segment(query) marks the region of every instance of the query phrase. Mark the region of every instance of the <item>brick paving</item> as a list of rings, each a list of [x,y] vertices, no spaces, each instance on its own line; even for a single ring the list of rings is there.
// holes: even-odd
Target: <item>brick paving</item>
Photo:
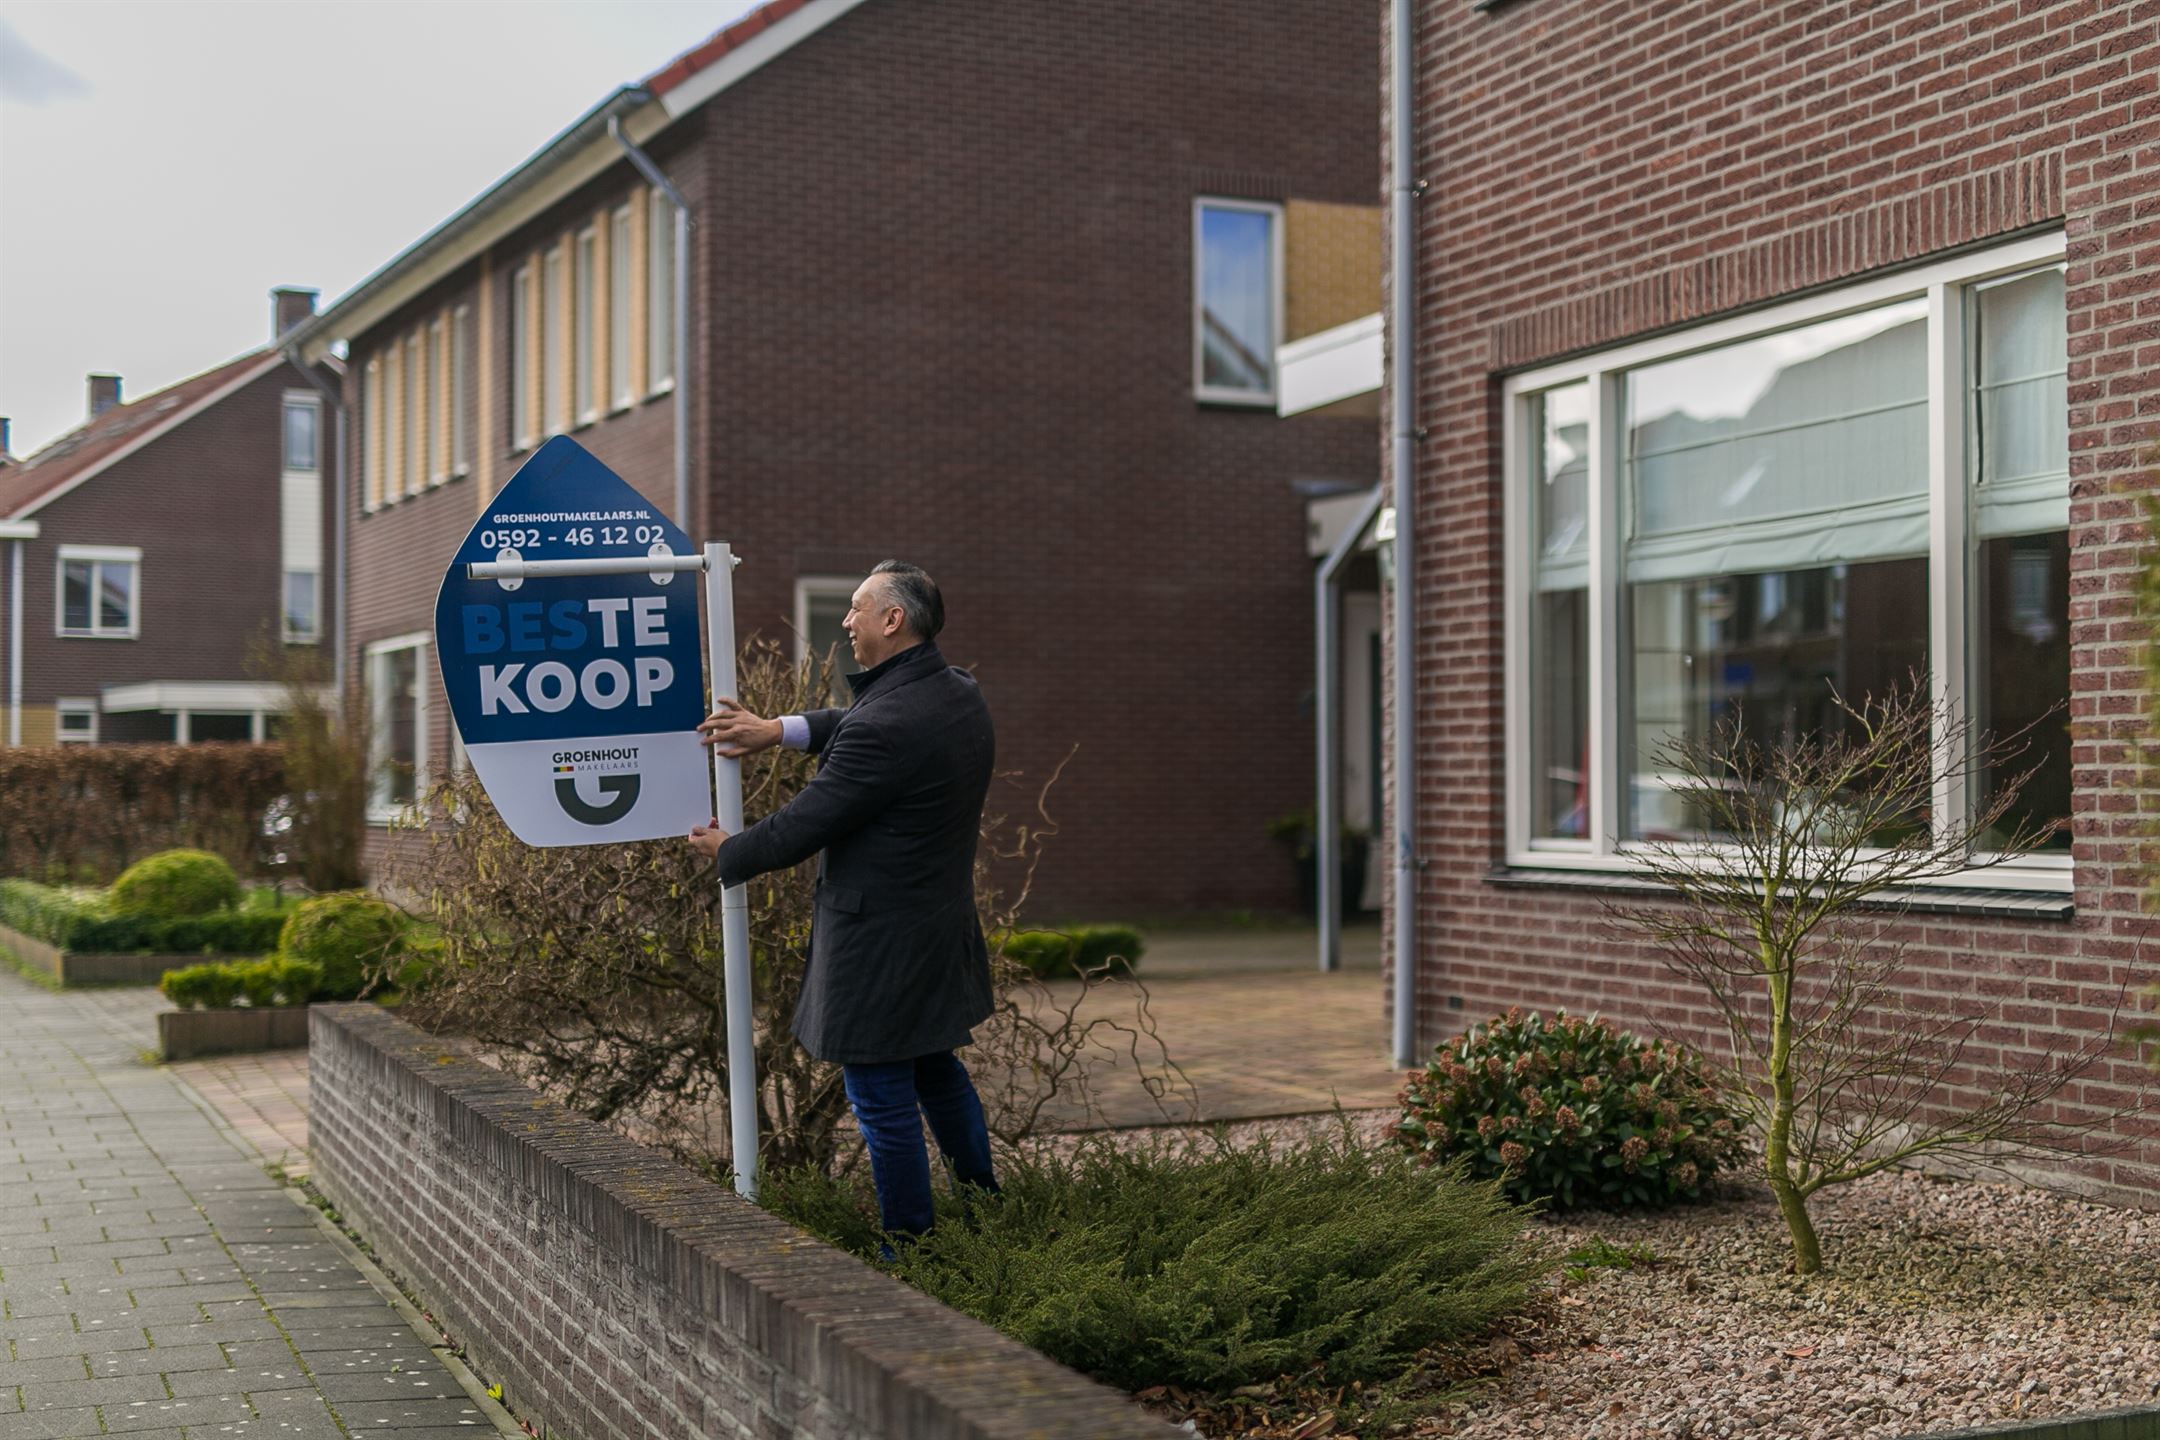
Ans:
[[[65,1440],[123,1432],[140,1440],[208,1440],[209,1436],[336,1440],[365,1432],[421,1440],[495,1432],[435,1353],[362,1273],[316,1215],[266,1174],[259,1156],[171,1071],[146,1063],[157,999],[152,991],[48,993],[0,969],[0,1440]]]

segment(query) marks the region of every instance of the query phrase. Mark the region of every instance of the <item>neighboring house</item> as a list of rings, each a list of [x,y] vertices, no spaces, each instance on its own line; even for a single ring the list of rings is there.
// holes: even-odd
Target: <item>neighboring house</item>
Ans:
[[[273,291],[273,343],[146,397],[124,402],[118,375],[90,375],[86,422],[32,456],[0,465],[0,645],[5,655],[5,737],[9,745],[264,739],[284,706],[283,688],[268,673],[281,647],[333,648],[331,426],[325,392],[284,356],[275,341],[313,312],[314,291]],[[336,383],[332,361],[322,383]]]
[[[1710,0],[1636,9],[1575,0],[1416,4],[1414,336],[1416,434],[1411,551],[1415,581],[1415,1054],[1508,1004],[1600,1012],[1628,1025],[1705,1037],[1715,1018],[1645,950],[1612,937],[1599,906],[1628,880],[1631,841],[1697,833],[1651,753],[1665,737],[1698,737],[1735,710],[1766,744],[1825,733],[1831,685],[1855,695],[1917,670],[1980,728],[2037,727],[2020,815],[2069,821],[2059,840],[2020,865],[1971,873],[1915,896],[1911,987],[1917,1003],[2001,1002],[1978,1063],[2027,1061],[2100,1033],[2127,977],[2154,972],[2160,944],[2138,898],[2152,867],[2142,842],[2156,804],[2137,749],[2149,737],[2131,592],[2160,419],[2160,269],[2154,257],[2160,34],[2147,7],[1839,1],[1807,6]],[[2123,1123],[2123,1154],[2075,1167],[2078,1180],[2149,1197],[2160,1180],[2160,1142],[2150,1124]],[[2077,1098],[2112,1105],[2138,1061],[2126,1045]]]
[[[587,113],[527,162],[326,311],[302,336],[310,356],[344,341],[354,457],[350,532],[352,664],[374,707],[380,820],[412,799],[415,775],[457,760],[428,633],[437,583],[460,536],[538,442],[567,432],[673,515],[676,406],[685,405],[691,534],[735,545],[738,628],[829,646],[855,582],[888,555],[926,565],[949,599],[945,653],[980,676],[997,722],[1002,770],[992,809],[1035,826],[1035,791],[1071,753],[1047,807],[1060,828],[1035,884],[1040,918],[1291,905],[1291,864],[1266,827],[1309,797],[1311,598],[1299,574],[1307,494],[1371,486],[1377,466],[1370,422],[1316,420],[1294,431],[1273,421],[1275,344],[1368,312],[1379,289],[1374,10],[1265,0],[1106,7],[1088,0],[776,0]],[[641,145],[689,205],[688,256],[677,262],[672,206],[609,131]],[[672,291],[678,264],[689,285],[688,326],[678,361]]]

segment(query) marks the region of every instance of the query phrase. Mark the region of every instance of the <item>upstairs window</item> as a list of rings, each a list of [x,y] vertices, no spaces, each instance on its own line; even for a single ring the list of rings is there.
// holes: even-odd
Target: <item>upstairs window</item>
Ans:
[[[454,476],[469,473],[471,463],[471,369],[473,349],[473,313],[470,304],[458,306],[453,315],[449,372],[451,425],[450,448],[451,471]]]
[[[565,248],[559,245],[545,256],[542,269],[542,300],[539,336],[542,353],[541,367],[542,375],[543,428],[547,435],[559,434],[568,427],[569,393],[565,351],[568,343],[565,312],[568,300]]]
[[[662,191],[649,191],[650,208],[647,228],[647,365],[648,390],[654,393],[671,387],[674,376],[674,207]]]
[[[529,449],[535,442],[532,348],[532,308],[534,297],[534,266],[528,263],[515,271],[511,278],[509,314],[509,376],[512,449],[518,451]]]
[[[319,442],[320,406],[312,397],[286,396],[283,405],[283,468],[287,471],[317,471],[319,467]]]
[[[90,547],[62,545],[59,550],[58,567],[59,600],[57,633],[62,636],[96,638],[135,638],[139,633],[139,547]]]
[[[597,233],[593,228],[579,233],[575,243],[574,358],[572,384],[573,406],[576,421],[581,424],[595,420],[598,412],[594,379],[596,337],[595,332]]]
[[[1194,388],[1201,401],[1272,407],[1275,399],[1275,351],[1281,340],[1281,206],[1262,202],[1201,199],[1194,206]]]
[[[612,212],[608,251],[609,281],[608,394],[611,408],[627,409],[635,400],[631,371],[633,262],[631,207],[625,205]]]

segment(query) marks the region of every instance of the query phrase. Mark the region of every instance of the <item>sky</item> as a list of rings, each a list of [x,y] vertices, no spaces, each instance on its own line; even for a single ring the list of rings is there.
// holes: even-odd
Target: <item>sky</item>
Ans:
[[[749,9],[753,0],[256,0],[252,3],[194,3],[190,0],[5,0],[0,5],[0,415],[12,417],[11,451],[25,457],[82,422],[88,373],[118,373],[131,400],[269,342],[272,287],[318,288],[325,306],[476,196],[620,84],[637,81]]]

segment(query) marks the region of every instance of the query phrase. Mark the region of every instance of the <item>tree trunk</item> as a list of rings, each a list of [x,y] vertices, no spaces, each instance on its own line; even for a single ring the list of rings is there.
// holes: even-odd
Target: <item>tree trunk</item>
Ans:
[[[1793,1029],[1791,1013],[1793,974],[1789,956],[1780,953],[1774,941],[1766,937],[1760,941],[1761,954],[1770,983],[1772,1034],[1769,1073],[1772,1102],[1765,1148],[1765,1170],[1792,1238],[1795,1274],[1815,1274],[1821,1267],[1819,1241],[1806,1210],[1805,1198],[1791,1175],[1790,1141],[1794,1115],[1794,1086],[1791,1068]]]

